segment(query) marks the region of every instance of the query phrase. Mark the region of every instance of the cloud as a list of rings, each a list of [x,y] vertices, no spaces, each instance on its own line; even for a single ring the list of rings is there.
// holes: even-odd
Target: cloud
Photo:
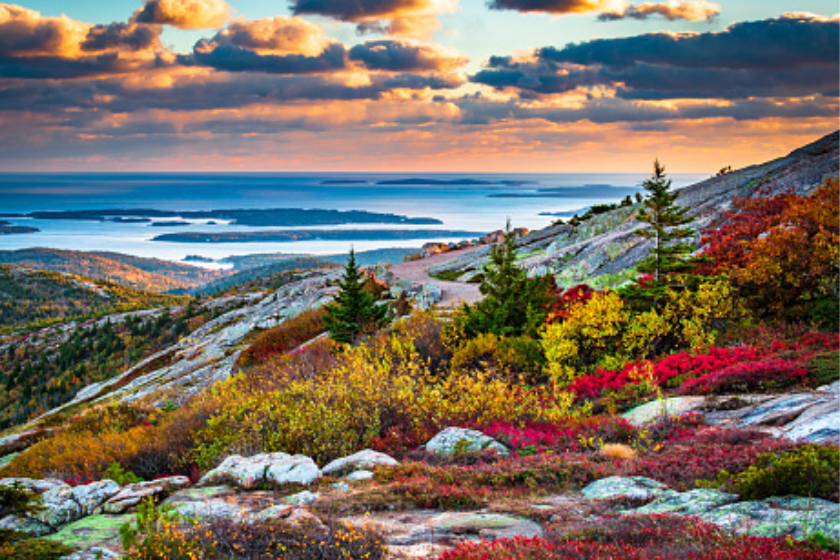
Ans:
[[[57,17],[42,17],[39,12],[11,4],[0,4],[0,56],[8,57],[27,56],[72,56],[78,53],[80,43],[87,37],[89,25],[75,21],[65,16]]]
[[[441,27],[436,16],[452,12],[456,9],[458,0],[293,0],[292,8],[295,15],[305,14],[326,16],[335,19],[359,24],[359,33],[375,32],[407,37],[426,38]]]
[[[140,51],[161,48],[159,38],[161,31],[160,26],[139,24],[115,22],[108,25],[97,25],[90,28],[86,37],[80,47],[85,51],[101,51],[126,49],[132,51]]]
[[[457,51],[433,44],[426,44],[408,40],[386,40],[371,41],[352,47],[349,52],[350,60],[362,63],[367,69],[394,72],[418,72],[431,71],[446,72],[454,70],[469,62],[467,58]]]
[[[707,0],[669,0],[663,3],[645,3],[637,5],[626,4],[615,11],[608,11],[601,14],[598,19],[602,21],[608,21],[629,18],[643,20],[657,15],[672,21],[682,19],[693,21],[711,21],[721,12],[721,6]]]
[[[230,22],[228,28],[218,33],[210,42],[218,44],[226,43],[239,47],[259,52],[282,55],[291,54],[299,54],[307,56],[315,56],[323,52],[331,41],[327,38],[323,28],[302,18],[278,16],[273,18],[267,18],[256,20],[247,20],[239,18]]]
[[[158,24],[170,25],[181,29],[214,29],[223,27],[229,17],[230,9],[225,0],[146,0],[144,6],[134,14],[134,20],[139,23]]]
[[[549,47],[537,50],[531,58],[492,57],[486,68],[474,75],[471,80],[501,90],[508,88],[517,89],[526,95],[563,93],[582,87],[602,87],[614,90],[617,96],[632,99],[689,99],[805,96],[837,90],[839,58],[836,46],[840,40],[840,29],[835,20],[798,15],[760,21],[736,23],[721,32],[681,34],[659,33],[612,39],[601,39],[570,45],[560,49]]]
[[[315,57],[298,54],[277,55],[273,54],[263,54],[231,44],[217,44],[201,41],[196,46],[192,54],[178,59],[185,65],[199,65],[230,72],[258,72],[276,74],[310,74],[335,72],[346,68],[346,49],[342,44],[332,43]]]
[[[657,15],[670,20],[686,19],[691,21],[712,20],[721,10],[719,5],[708,0],[668,0],[664,2],[650,2],[634,5],[627,0],[492,0],[489,8],[497,10],[513,10],[525,13],[544,13],[556,15],[563,15],[583,13],[599,13],[599,21],[609,21],[627,18],[644,19]]]

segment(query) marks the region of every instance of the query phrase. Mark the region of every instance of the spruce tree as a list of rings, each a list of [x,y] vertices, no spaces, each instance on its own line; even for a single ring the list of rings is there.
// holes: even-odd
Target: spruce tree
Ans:
[[[376,305],[376,298],[370,293],[364,290],[365,280],[355,259],[355,252],[351,249],[348,261],[342,278],[339,282],[340,290],[331,304],[326,306],[325,326],[329,330],[331,338],[336,341],[350,344],[354,342],[358,335],[368,330],[372,330],[385,324],[386,320],[387,307]]]
[[[669,190],[673,182],[666,178],[664,167],[655,159],[653,176],[641,185],[648,193],[643,202],[643,206],[637,215],[637,219],[648,224],[647,228],[640,230],[637,234],[653,241],[654,245],[650,255],[636,267],[639,272],[652,274],[655,284],[660,284],[666,275],[689,271],[694,265],[690,256],[694,249],[692,245],[684,241],[696,235],[694,229],[683,227],[694,219],[686,215],[688,208],[676,205],[677,194]]]
[[[491,263],[486,267],[480,291],[485,297],[473,307],[466,308],[468,334],[491,333],[501,336],[520,336],[524,334],[535,336],[539,327],[545,319],[548,300],[548,278],[528,278],[527,273],[516,265],[517,253],[514,235],[508,222],[503,243],[493,247],[491,254]]]

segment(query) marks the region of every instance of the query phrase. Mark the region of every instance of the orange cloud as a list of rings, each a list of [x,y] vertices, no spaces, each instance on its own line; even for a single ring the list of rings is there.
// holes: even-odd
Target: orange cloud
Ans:
[[[304,14],[321,15],[344,21],[359,23],[359,32],[376,32],[398,36],[418,38],[427,38],[441,27],[437,17],[442,14],[454,12],[459,0],[294,0],[292,8],[295,14]]]
[[[134,18],[138,23],[164,24],[183,29],[214,29],[223,27],[230,15],[230,8],[224,0],[146,0],[145,5],[135,14]]]
[[[331,42],[326,36],[324,29],[317,25],[298,17],[277,16],[277,17],[249,21],[243,18],[239,18],[231,22],[226,30],[220,32],[212,41],[217,42],[228,42],[233,45],[258,52],[282,55],[287,54],[299,54],[307,56],[315,56],[321,53]]]
[[[10,4],[0,4],[0,56],[56,56],[69,57],[78,54],[79,46],[88,34],[89,25],[71,19],[65,16],[57,17],[42,17],[39,12]]]
[[[656,15],[672,20],[683,19],[693,21],[710,21],[720,13],[721,8],[718,4],[705,0],[669,0],[663,3],[654,3],[650,2],[634,5],[627,3],[617,11],[609,11],[601,15],[599,19],[604,20],[625,19],[623,18],[644,19]]]

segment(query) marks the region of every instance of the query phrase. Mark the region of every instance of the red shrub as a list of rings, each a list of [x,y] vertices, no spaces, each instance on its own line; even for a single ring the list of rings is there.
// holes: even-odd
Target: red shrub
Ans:
[[[498,421],[479,429],[515,450],[524,450],[530,448],[536,451],[554,450],[559,451],[576,451],[591,448],[595,442],[606,443],[630,443],[639,431],[623,418],[612,416],[594,416],[581,419],[571,419],[561,424],[529,423],[521,429]]]
[[[282,354],[294,349],[306,342],[325,332],[323,320],[325,312],[322,308],[317,308],[306,311],[297,316],[259,334],[252,344],[241,353],[239,360],[240,365],[254,365],[263,363],[270,357],[278,354]]]
[[[697,378],[686,381],[680,388],[681,394],[712,394],[728,392],[746,392],[756,390],[770,390],[788,387],[804,383],[808,376],[807,369],[794,362],[780,359],[768,359],[760,361],[736,364],[708,373]]]
[[[631,516],[627,517],[600,519],[597,527],[564,537],[502,540],[463,544],[441,555],[438,560],[695,560],[835,560],[838,555],[825,551],[816,551],[795,545],[782,538],[749,537],[729,535],[716,526],[695,519],[672,516]]]

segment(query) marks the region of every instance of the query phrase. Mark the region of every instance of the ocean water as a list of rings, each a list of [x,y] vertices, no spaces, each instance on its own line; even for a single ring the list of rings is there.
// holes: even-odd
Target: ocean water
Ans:
[[[440,219],[443,225],[373,225],[315,226],[324,229],[441,229],[486,232],[502,229],[509,218],[513,227],[541,228],[557,219],[540,213],[573,211],[597,204],[620,201],[627,193],[635,191],[647,176],[643,174],[377,174],[350,173],[168,174],[7,174],[0,174],[0,214],[70,210],[133,209],[144,208],[175,211],[266,208],[296,208],[357,210]],[[163,233],[253,231],[296,228],[233,226],[219,221],[213,226],[197,221],[181,227],[152,227],[147,223],[125,223],[17,218],[0,218],[15,225],[37,227],[40,233],[0,236],[0,250],[40,247],[79,250],[102,250],[180,261],[189,254],[218,259],[231,255],[266,253],[334,254],[347,252],[351,245],[358,251],[390,247],[421,247],[428,239],[404,241],[331,241],[313,240],[288,243],[272,242],[195,244],[150,241],[154,237]],[[704,177],[693,175],[672,176],[675,188],[691,184]],[[475,181],[483,184],[440,184],[440,182]],[[412,179],[412,184],[378,184]],[[446,242],[459,239],[435,239]]]

